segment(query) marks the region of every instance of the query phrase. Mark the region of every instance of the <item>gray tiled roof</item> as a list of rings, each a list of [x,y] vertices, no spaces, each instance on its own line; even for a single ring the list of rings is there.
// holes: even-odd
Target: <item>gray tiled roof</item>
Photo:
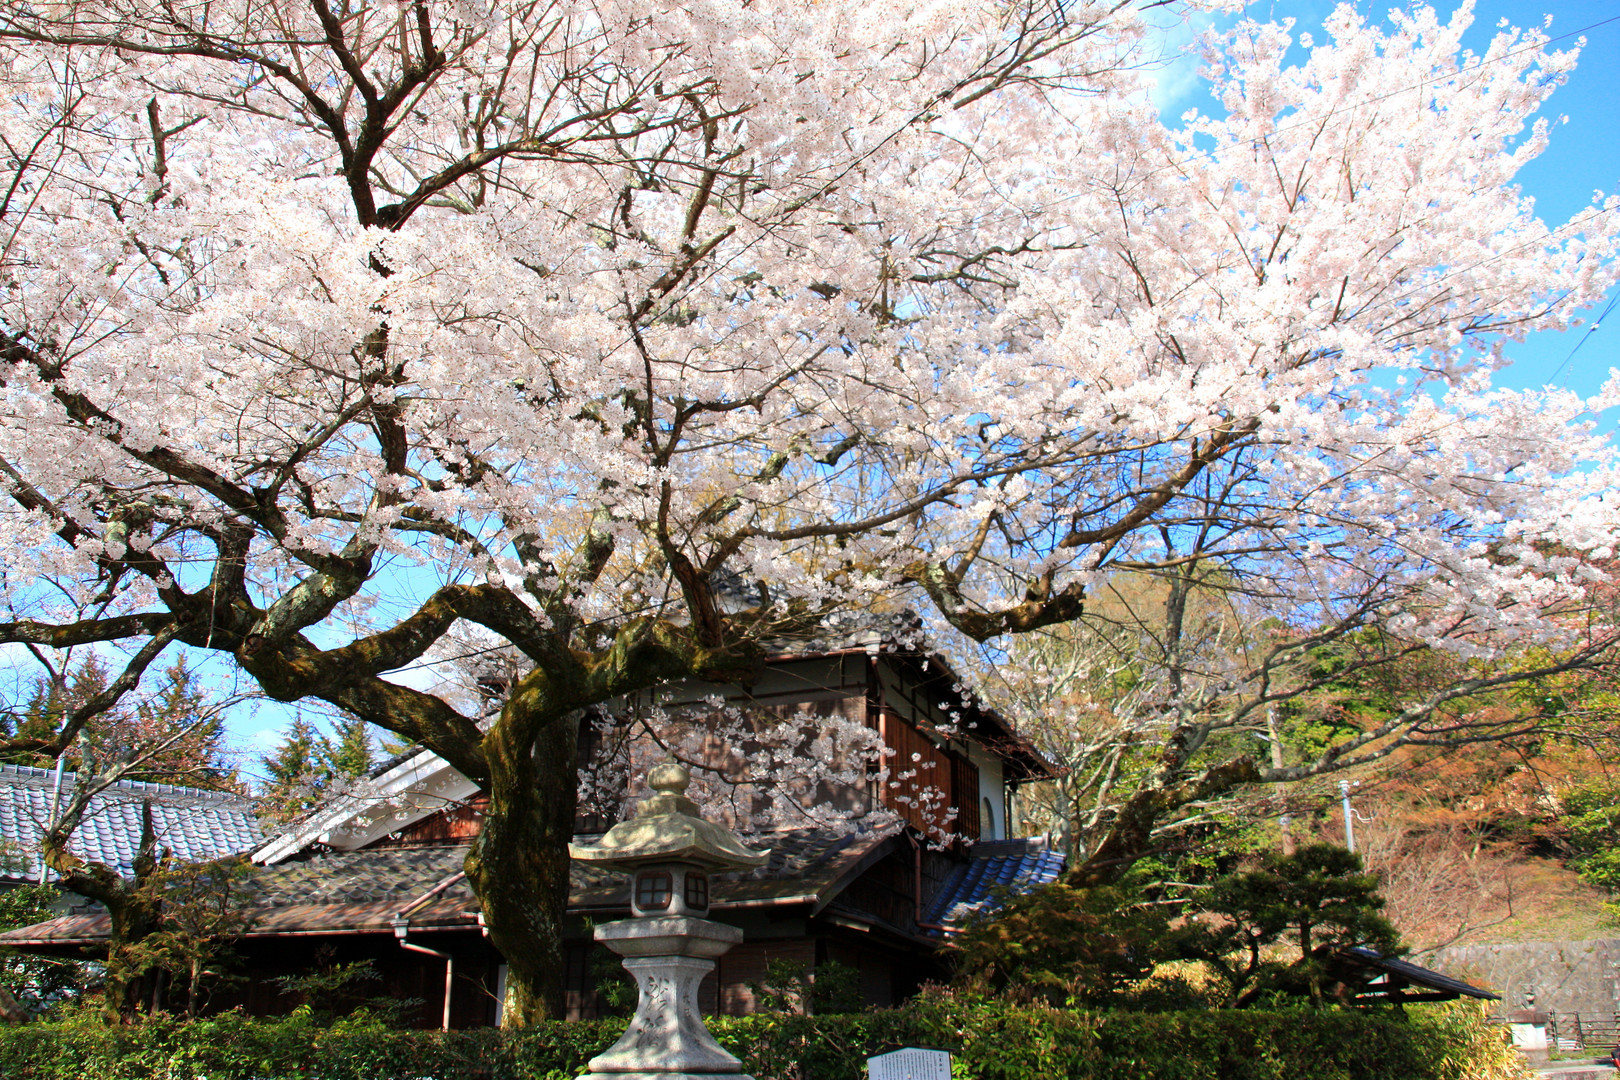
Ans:
[[[255,907],[408,903],[461,870],[468,848],[467,844],[332,851],[255,870]],[[747,838],[751,847],[771,849],[768,864],[752,871],[714,876],[714,902],[721,906],[779,899],[788,896],[817,896],[835,880],[849,859],[887,837],[887,833],[838,833],[829,829],[802,829],[758,834]],[[623,875],[576,862],[570,865],[570,907],[628,907],[628,879]],[[470,885],[461,881],[440,894],[446,901],[457,897],[468,906],[477,907]]]
[[[972,848],[968,862],[954,871],[944,883],[930,905],[925,921],[954,931],[973,916],[1000,906],[998,898],[1004,890],[1022,894],[1057,880],[1064,868],[1064,855],[1049,846],[1043,838],[980,842]]]
[[[81,858],[115,867],[129,875],[142,831],[142,803],[150,801],[158,843],[182,861],[199,861],[248,851],[263,841],[263,833],[247,799],[231,794],[156,783],[121,781],[95,797],[69,845]],[[14,765],[0,765],[0,841],[5,846],[0,862],[0,880],[38,880],[40,872],[39,843],[54,808],[66,803],[78,780],[74,772],[63,773],[61,797],[55,796],[56,774],[51,770]]]
[[[343,905],[394,902],[405,905],[445,879],[461,871],[469,847],[465,845],[371,848],[354,851],[334,851],[254,869],[252,886],[255,907],[283,907],[297,905]],[[469,885],[453,891],[472,900]]]
[[[387,932],[408,909],[413,927],[442,929],[476,925],[478,903],[470,885],[460,874],[468,845],[445,845],[332,851],[253,869],[250,936],[334,931]],[[813,907],[829,901],[867,857],[892,838],[892,834],[873,832],[840,835],[820,828],[758,834],[748,838],[751,846],[772,848],[769,864],[754,871],[716,876],[712,882],[714,906],[720,910],[794,901]],[[628,880],[622,875],[575,863],[571,867],[570,910],[595,914],[628,909]],[[85,942],[104,939],[109,929],[105,913],[68,916],[0,935],[0,944]]]

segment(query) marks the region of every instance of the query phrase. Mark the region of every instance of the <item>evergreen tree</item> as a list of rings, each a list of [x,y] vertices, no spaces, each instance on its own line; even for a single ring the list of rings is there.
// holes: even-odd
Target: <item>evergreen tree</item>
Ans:
[[[226,747],[223,711],[213,708],[208,691],[184,657],[178,657],[163,673],[156,692],[138,701],[131,709],[113,711],[86,731],[85,741],[96,758],[132,756],[142,759],[126,776],[132,780],[179,784],[207,789],[237,792],[246,791]],[[73,699],[82,700],[106,686],[107,674],[103,667],[87,672],[69,689]]]
[[[360,778],[368,775],[374,763],[373,745],[368,723],[357,717],[350,717],[339,724],[336,739],[325,739],[324,757],[334,782],[347,778]]]
[[[1192,909],[1204,917],[1188,925],[1183,938],[1189,952],[1210,965],[1230,986],[1229,1006],[1250,1005],[1267,991],[1305,995],[1319,1000],[1332,977],[1333,957],[1338,951],[1355,946],[1369,946],[1388,956],[1403,952],[1398,933],[1381,912],[1384,902],[1377,894],[1378,875],[1366,872],[1359,856],[1334,844],[1311,844],[1289,855],[1266,854],[1255,869],[1224,876],[1198,898]],[[1295,957],[1287,962],[1281,957],[1291,950]]]
[[[106,667],[98,657],[91,653],[75,668],[61,668],[28,681],[25,697],[20,706],[7,710],[0,718],[0,735],[49,741],[61,728],[69,712],[105,686],[108,680]],[[54,757],[36,750],[18,749],[0,754],[3,763],[49,768],[55,765]]]
[[[273,821],[285,821],[298,817],[320,801],[327,786],[329,765],[324,759],[327,742],[311,721],[301,715],[295,717],[287,734],[273,753],[261,758],[265,779],[261,792],[261,815]]]
[[[972,920],[952,941],[959,986],[1022,1003],[1037,1003],[1055,1007],[1107,1007],[1125,1004],[1138,984],[1152,974],[1157,964],[1169,958],[1171,910],[1168,906],[1143,902],[1145,898],[1130,887],[1100,886],[1080,889],[1057,881],[1023,895],[1006,895],[1004,904]]]
[[[76,748],[70,751],[69,768],[82,769],[86,761],[134,760],[136,766],[123,774],[127,779],[240,792],[244,789],[226,747],[223,711],[214,707],[208,689],[182,655],[163,671],[155,691],[133,702],[126,700],[94,717],[81,733]],[[98,654],[90,653],[54,673],[32,679],[22,705],[0,717],[0,736],[13,735],[49,741],[61,731],[71,713],[105,690],[113,680],[110,668]],[[51,755],[33,750],[15,750],[0,756],[4,762],[51,769],[56,761]]]
[[[389,760],[411,751],[421,749],[421,744],[409,739],[398,736],[384,729],[379,729],[376,733],[378,740],[379,754],[382,760]]]
[[[261,789],[261,816],[273,821],[286,821],[296,818],[330,796],[369,774],[376,760],[376,748],[369,724],[355,716],[338,721],[334,735],[324,735],[311,720],[299,714],[293,721],[286,735],[274,752],[261,758],[265,779]]]

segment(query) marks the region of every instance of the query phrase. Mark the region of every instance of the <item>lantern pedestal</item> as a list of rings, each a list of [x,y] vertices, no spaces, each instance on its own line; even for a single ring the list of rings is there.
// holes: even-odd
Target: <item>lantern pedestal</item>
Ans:
[[[698,989],[702,978],[715,968],[714,960],[743,938],[741,929],[688,915],[620,920],[597,927],[594,938],[625,958],[624,967],[637,979],[639,994],[638,1008],[623,1036],[609,1050],[591,1060],[585,1080],[698,1080],[719,1075],[743,1080],[740,1061],[721,1047],[705,1029],[698,1005]]]

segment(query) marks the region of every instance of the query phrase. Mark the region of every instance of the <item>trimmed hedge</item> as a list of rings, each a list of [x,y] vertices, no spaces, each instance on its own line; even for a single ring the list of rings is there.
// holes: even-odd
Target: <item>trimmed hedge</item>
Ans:
[[[1410,1014],[1331,1010],[1152,1013],[1084,1013],[938,1001],[844,1016],[809,1017],[769,1015],[711,1020],[711,1030],[757,1080],[864,1080],[866,1056],[904,1045],[936,1046],[953,1051],[955,1080],[1507,1080],[1521,1074],[1501,1029],[1488,1027],[1479,1009],[1458,1007],[1412,1010]],[[451,1033],[398,1030],[359,1021],[319,1027],[304,1015],[268,1020],[230,1014],[193,1022],[162,1020],[135,1027],[107,1027],[89,1016],[0,1030],[0,1078],[23,1080],[571,1080],[620,1033],[624,1021],[554,1023],[516,1032],[485,1030]]]

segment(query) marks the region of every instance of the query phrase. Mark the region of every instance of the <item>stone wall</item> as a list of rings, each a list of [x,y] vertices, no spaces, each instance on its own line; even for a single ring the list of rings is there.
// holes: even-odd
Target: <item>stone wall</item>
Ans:
[[[1528,994],[1534,994],[1534,1009],[1560,1014],[1575,1013],[1596,1017],[1614,1017],[1620,1010],[1620,939],[1455,946],[1414,958],[1419,963],[1452,976],[1465,979],[1502,995],[1505,1000],[1494,1007],[1499,1012],[1525,1008]]]

